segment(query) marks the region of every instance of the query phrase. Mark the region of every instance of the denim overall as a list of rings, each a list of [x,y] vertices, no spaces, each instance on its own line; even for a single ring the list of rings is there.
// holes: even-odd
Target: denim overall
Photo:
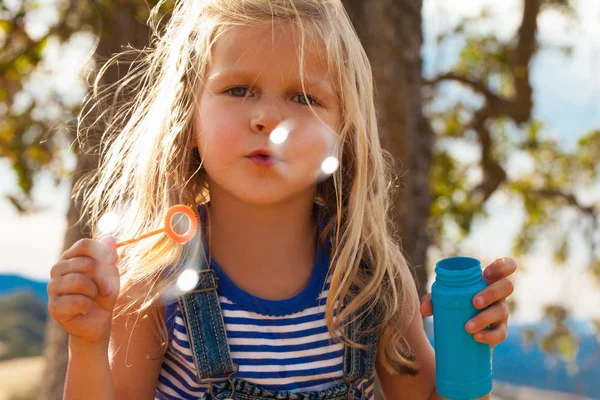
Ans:
[[[207,383],[208,389],[201,399],[226,399],[243,400],[266,399],[315,400],[319,399],[346,400],[367,400],[365,381],[359,389],[356,384],[364,379],[368,381],[373,378],[378,336],[374,329],[369,329],[374,321],[373,312],[368,312],[353,320],[346,328],[346,334],[354,341],[367,346],[363,350],[346,344],[344,354],[344,382],[324,390],[309,392],[289,392],[285,391],[273,392],[240,378],[236,378],[237,366],[233,363],[230,353],[224,321],[217,292],[218,278],[214,270],[208,267],[206,262],[202,262],[199,272],[200,279],[195,289],[179,298],[178,302],[187,330],[198,382]]]

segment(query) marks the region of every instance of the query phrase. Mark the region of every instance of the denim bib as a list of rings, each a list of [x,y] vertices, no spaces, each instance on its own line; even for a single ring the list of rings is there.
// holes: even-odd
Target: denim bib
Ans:
[[[200,399],[236,399],[244,400],[267,399],[314,400],[321,399],[344,400],[367,400],[366,385],[357,386],[357,382],[368,380],[374,377],[378,335],[372,327],[374,322],[374,312],[357,312],[357,318],[352,318],[352,322],[347,325],[345,333],[352,341],[362,344],[366,348],[358,348],[346,345],[344,351],[344,377],[343,382],[327,389],[319,391],[304,392],[270,391],[236,376],[238,368],[231,358],[223,316],[217,292],[219,280],[215,272],[203,261],[200,266],[198,283],[195,289],[180,297],[178,302],[188,334],[193,361],[195,365],[197,381],[207,385],[207,391]]]

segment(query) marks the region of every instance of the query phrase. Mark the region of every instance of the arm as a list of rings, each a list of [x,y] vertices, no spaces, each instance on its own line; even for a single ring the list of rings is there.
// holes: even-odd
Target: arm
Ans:
[[[161,341],[156,334],[153,320],[150,315],[139,316],[134,314],[116,317],[113,321],[108,355],[116,399],[154,399],[156,388],[166,346],[161,349]],[[133,286],[130,295],[137,299],[142,298],[147,292],[142,288]],[[158,311],[159,316],[164,322],[165,316],[165,304],[157,304],[152,306]]]
[[[414,315],[406,334],[406,339],[410,345],[414,352],[415,357],[418,363],[419,372],[416,376],[404,375],[393,375],[377,364],[377,372],[382,390],[387,400],[418,400],[437,399],[434,397],[435,389],[435,363],[434,352],[426,337],[423,326],[420,313],[416,312]]]
[[[115,394],[113,388],[109,365],[106,345],[92,344],[81,341],[71,336],[69,338],[69,358],[64,393],[64,399],[84,399],[94,400],[115,399]]]
[[[414,352],[419,368],[419,372],[416,376],[404,375],[393,375],[389,373],[383,368],[377,365],[377,373],[381,384],[382,390],[387,400],[444,400],[435,389],[435,358],[434,351],[426,336],[420,312],[415,312],[414,316],[408,329],[406,336],[407,340]],[[479,400],[489,400],[491,395],[487,395]]]
[[[111,400],[116,399],[154,399],[156,387],[164,353],[161,349],[160,342],[156,335],[150,318],[137,318],[137,315],[127,315],[113,318],[109,343],[96,344],[83,341],[70,337],[69,346],[69,362],[65,388],[65,399]],[[123,298],[133,297],[140,298],[142,288],[133,286],[130,291],[117,302],[117,306],[123,305]],[[164,305],[157,305],[160,317],[164,319],[165,313]]]
[[[153,399],[162,358],[162,353],[152,325],[148,318],[135,321],[135,317],[114,317],[115,306],[145,298],[149,288],[143,282],[132,286],[119,298],[121,292],[120,273],[117,266],[118,256],[115,246],[116,240],[110,236],[99,240],[81,239],[63,253],[50,272],[51,278],[47,286],[49,315],[69,334],[69,357],[64,392],[64,399],[110,400],[120,398]],[[159,317],[164,319],[164,306],[156,304]],[[146,359],[147,352],[155,357]]]

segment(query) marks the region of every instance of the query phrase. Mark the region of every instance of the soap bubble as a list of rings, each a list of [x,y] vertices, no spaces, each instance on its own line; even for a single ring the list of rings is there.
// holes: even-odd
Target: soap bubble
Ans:
[[[330,175],[332,174],[338,169],[339,165],[339,160],[334,156],[330,156],[325,159],[321,165],[321,169],[324,174]]]
[[[193,290],[196,286],[198,284],[199,280],[198,272],[193,269],[185,269],[180,275],[177,280],[177,286],[180,291],[187,292]]]

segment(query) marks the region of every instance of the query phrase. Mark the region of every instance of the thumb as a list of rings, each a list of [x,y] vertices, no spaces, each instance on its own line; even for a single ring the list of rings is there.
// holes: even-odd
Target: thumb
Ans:
[[[431,299],[431,295],[432,294],[428,293],[423,296],[423,297],[421,301],[420,310],[421,314],[425,317],[429,317],[433,315],[433,309]]]

